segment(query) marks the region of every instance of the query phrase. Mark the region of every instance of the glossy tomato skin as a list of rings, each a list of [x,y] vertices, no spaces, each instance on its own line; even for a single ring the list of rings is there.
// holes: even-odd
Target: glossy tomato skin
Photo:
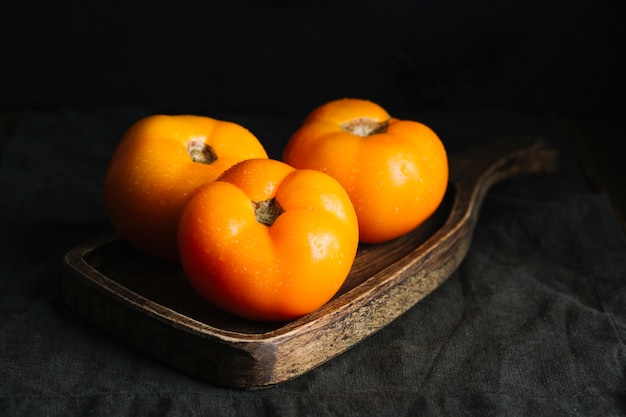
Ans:
[[[234,123],[197,115],[153,115],[137,121],[124,134],[109,163],[104,182],[104,200],[108,215],[115,229],[128,243],[146,254],[169,261],[179,261],[176,233],[177,221],[184,200],[197,186],[214,180],[225,170],[239,161],[250,158],[267,158],[267,153],[257,138],[245,128]],[[205,146],[209,149],[214,160],[208,164],[192,160],[193,151]]]
[[[218,181],[200,186],[186,202],[179,220],[178,235],[182,266],[193,287],[209,302],[237,316],[258,321],[288,321],[314,311],[333,297],[342,285],[351,270],[358,244],[358,227],[356,215],[348,196],[338,182],[326,174],[312,170],[297,170],[279,161],[268,159],[253,159],[239,163],[225,172]],[[258,222],[254,202],[272,201],[280,206],[280,214],[271,225]]]
[[[443,199],[448,183],[448,158],[442,142],[432,129],[419,122],[392,118],[382,107],[370,101],[358,99],[341,99],[326,103],[310,113],[301,126],[291,137],[284,151],[283,160],[298,169],[308,168],[322,171],[336,178],[347,191],[354,205],[359,221],[361,242],[378,243],[396,238],[418,227],[437,209]]]

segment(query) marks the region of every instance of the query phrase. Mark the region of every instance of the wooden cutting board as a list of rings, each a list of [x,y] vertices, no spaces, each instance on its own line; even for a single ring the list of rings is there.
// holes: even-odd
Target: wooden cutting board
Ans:
[[[444,201],[428,221],[411,233],[385,244],[361,245],[351,271],[344,285],[333,299],[316,311],[294,321],[282,323],[262,323],[240,319],[211,306],[197,295],[187,281],[179,265],[160,261],[137,252],[117,237],[89,243],[69,251],[65,257],[61,284],[64,301],[76,312],[131,347],[169,366],[211,383],[245,389],[268,387],[294,378],[339,355],[390,323],[442,284],[460,264],[468,250],[484,196],[493,184],[523,175],[550,172],[556,168],[557,152],[542,142],[520,138],[510,138],[474,148],[450,157],[450,182]]]

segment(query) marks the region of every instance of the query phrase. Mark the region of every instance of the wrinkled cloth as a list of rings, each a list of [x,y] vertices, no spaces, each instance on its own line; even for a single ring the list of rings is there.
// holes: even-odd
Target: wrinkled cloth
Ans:
[[[59,280],[63,255],[71,248],[112,232],[103,206],[102,183],[108,161],[123,131],[136,120],[151,113],[145,109],[64,110],[19,112],[14,130],[2,154],[0,168],[0,416],[416,416],[626,416],[626,240],[606,197],[593,192],[583,177],[564,130],[558,122],[493,111],[470,113],[416,113],[412,116],[434,127],[451,153],[491,138],[511,134],[540,135],[560,149],[560,165],[556,173],[519,179],[497,185],[487,194],[467,257],[444,284],[388,326],[336,358],[291,381],[267,389],[248,391],[214,386],[181,373],[136,352],[79,317],[62,302]],[[266,145],[271,156],[277,158],[288,136],[301,120],[297,117],[234,115],[230,119],[250,128]]]

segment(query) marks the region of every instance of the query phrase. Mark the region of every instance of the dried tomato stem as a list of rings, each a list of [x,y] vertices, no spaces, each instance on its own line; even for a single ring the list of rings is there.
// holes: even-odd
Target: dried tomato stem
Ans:
[[[253,202],[254,207],[257,221],[270,227],[280,215],[284,212],[274,197],[270,199],[258,202]]]
[[[367,117],[363,117],[358,119],[354,119],[347,122],[340,124],[343,131],[362,137],[371,136],[380,133],[384,133],[387,129],[389,125],[389,120],[387,120],[380,122]]]
[[[211,146],[207,144],[201,139],[197,138],[193,138],[187,142],[187,151],[192,161],[205,164],[211,164],[217,160],[217,155]]]

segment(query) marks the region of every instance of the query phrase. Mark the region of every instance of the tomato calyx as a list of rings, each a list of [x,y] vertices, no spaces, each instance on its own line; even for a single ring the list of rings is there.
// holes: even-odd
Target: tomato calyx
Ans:
[[[381,122],[368,117],[361,117],[363,118],[354,119],[347,122],[342,123],[341,126],[342,130],[360,137],[364,137],[371,136],[377,134],[386,132],[389,125],[389,119]]]
[[[218,159],[217,155],[211,146],[210,146],[203,141],[202,138],[191,138],[187,143],[187,151],[192,161],[205,164],[210,164],[214,162]]]
[[[276,220],[284,211],[275,198],[273,198],[266,200],[257,202],[253,202],[253,204],[257,221],[267,226],[271,226]]]

